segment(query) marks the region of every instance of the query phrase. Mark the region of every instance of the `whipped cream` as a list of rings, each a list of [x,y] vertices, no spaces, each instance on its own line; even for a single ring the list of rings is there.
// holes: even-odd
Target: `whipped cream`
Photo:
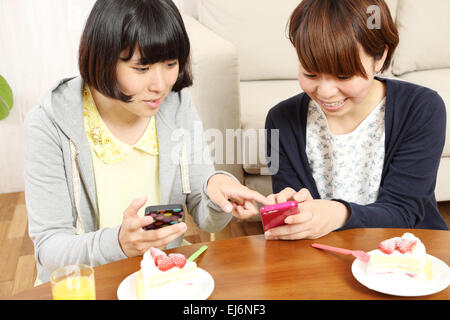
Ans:
[[[383,253],[383,252],[377,249],[374,253],[379,254],[386,256],[403,256],[401,257],[409,256],[413,256],[419,258],[425,258],[426,254],[426,250],[424,245],[419,238],[418,238],[411,233],[404,233],[402,237],[400,238],[408,240],[416,241],[415,245],[408,251],[404,253],[399,252],[401,251],[395,250],[390,254]]]

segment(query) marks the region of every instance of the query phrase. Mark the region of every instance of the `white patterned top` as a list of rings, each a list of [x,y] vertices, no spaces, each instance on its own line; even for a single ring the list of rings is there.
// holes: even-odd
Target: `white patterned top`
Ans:
[[[348,134],[339,135],[331,134],[326,117],[319,105],[312,99],[309,105],[307,124],[306,153],[321,199],[339,199],[363,205],[375,202],[378,196],[385,153],[385,98],[381,103],[363,120],[357,128]]]

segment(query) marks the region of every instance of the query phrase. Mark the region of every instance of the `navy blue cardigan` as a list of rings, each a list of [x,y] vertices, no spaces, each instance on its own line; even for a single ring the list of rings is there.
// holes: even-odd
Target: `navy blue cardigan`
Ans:
[[[377,78],[386,84],[385,139],[385,156],[378,198],[374,203],[363,205],[348,202],[343,199],[333,199],[346,205],[350,212],[350,217],[342,229],[367,227],[372,228],[408,228],[449,230],[438,210],[434,192],[438,167],[445,140],[446,120],[445,104],[439,95],[433,90],[403,81]],[[309,98],[308,94],[302,93],[278,104],[270,110],[266,119],[267,139],[267,156],[272,170],[277,168],[270,160],[273,152],[279,152],[279,170],[272,175],[273,192],[277,193],[287,187],[297,190],[307,188],[315,200],[320,198],[306,154],[306,127]],[[279,149],[271,150],[271,129],[279,129]]]

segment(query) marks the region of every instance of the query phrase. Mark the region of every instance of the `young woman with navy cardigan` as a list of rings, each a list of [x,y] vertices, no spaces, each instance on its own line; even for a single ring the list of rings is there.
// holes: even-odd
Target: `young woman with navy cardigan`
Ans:
[[[403,81],[381,78],[376,75],[387,69],[399,40],[398,32],[384,0],[305,0],[294,10],[289,23],[289,36],[299,56],[299,83],[304,92],[279,103],[269,111],[266,121],[268,159],[277,151],[279,156],[279,164],[271,163],[273,192],[269,197],[272,203],[294,200],[299,202],[299,214],[286,218],[286,225],[271,229],[266,234],[266,239],[288,239],[317,238],[336,230],[351,228],[399,228],[448,229],[438,210],[434,192],[438,167],[445,140],[446,110],[442,98],[433,90]],[[371,4],[380,7],[380,28],[368,28],[366,10]],[[279,149],[270,144],[272,129],[279,129]]]

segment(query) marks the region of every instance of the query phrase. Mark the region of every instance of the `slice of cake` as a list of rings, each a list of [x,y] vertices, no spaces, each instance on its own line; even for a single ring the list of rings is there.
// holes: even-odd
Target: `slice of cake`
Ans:
[[[431,280],[432,276],[432,265],[431,261],[427,256],[425,246],[419,239],[410,233],[406,233],[401,237],[396,237],[385,240],[379,244],[378,249],[370,252],[370,259],[367,268],[368,275],[389,274],[396,274],[405,275],[416,279]]]
[[[143,256],[141,263],[141,268],[137,276],[136,288],[137,292],[137,298],[140,300],[144,300],[152,296],[154,296],[152,290],[178,282],[195,278],[197,274],[197,266],[195,262],[187,261],[184,255],[175,253],[167,255],[165,252],[156,248],[150,248]]]

